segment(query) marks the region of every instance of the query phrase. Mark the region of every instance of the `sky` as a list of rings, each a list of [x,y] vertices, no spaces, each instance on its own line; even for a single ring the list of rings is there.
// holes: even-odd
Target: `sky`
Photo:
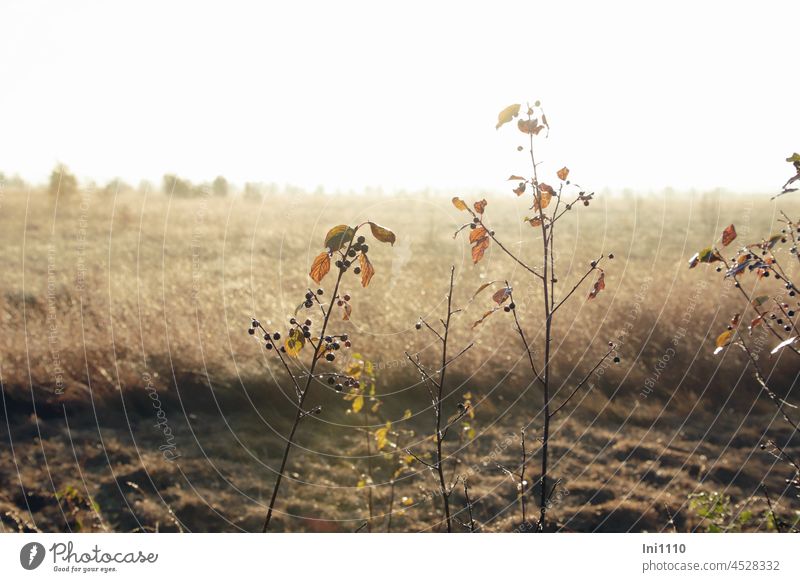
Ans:
[[[544,172],[568,165],[573,179],[596,189],[726,188],[732,190],[774,192],[792,172],[783,159],[800,148],[800,112],[797,79],[800,2],[442,2],[152,2],[27,1],[3,0],[0,4],[0,171],[41,181],[58,161],[67,164],[77,175],[102,182],[118,176],[134,184],[172,172],[199,182],[222,174],[232,182],[259,181],[330,190],[380,187],[386,190],[504,188],[508,174],[530,172],[516,146],[525,140],[513,124],[495,130],[497,113],[509,104],[541,100],[553,129],[537,146]]]

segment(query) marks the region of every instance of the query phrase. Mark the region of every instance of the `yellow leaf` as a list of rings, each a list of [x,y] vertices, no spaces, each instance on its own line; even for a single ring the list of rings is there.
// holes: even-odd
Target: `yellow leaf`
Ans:
[[[364,399],[363,395],[359,395],[353,400],[352,407],[353,412],[358,413],[363,407],[364,403]]]
[[[459,210],[464,211],[464,210],[468,210],[468,206],[467,205],[463,200],[458,197],[453,197],[452,200],[453,205]]]
[[[324,277],[330,270],[330,257],[327,251],[318,255],[313,262],[309,275],[315,283],[319,284]]]
[[[498,130],[503,124],[510,122],[514,118],[518,116],[521,105],[519,104],[512,104],[501,111],[498,115],[498,121],[496,127]]]
[[[297,357],[305,344],[305,338],[300,330],[296,328],[292,328],[289,332],[288,336],[285,342],[285,349],[288,356]]]
[[[716,347],[714,353],[715,355],[722,351],[724,347],[725,347],[730,343],[732,339],[734,334],[734,330],[727,330],[718,336],[715,343]]]

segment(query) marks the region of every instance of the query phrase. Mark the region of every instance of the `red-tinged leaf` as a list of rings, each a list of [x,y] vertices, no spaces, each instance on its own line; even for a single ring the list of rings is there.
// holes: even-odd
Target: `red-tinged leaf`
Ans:
[[[741,316],[738,312],[732,318],[730,324],[733,328],[738,327],[740,322]]]
[[[524,177],[516,175],[512,175],[506,180],[509,181],[523,181],[523,183],[526,179]]]
[[[472,249],[472,255],[473,263],[476,264],[482,259],[486,250],[489,246],[491,240],[487,237],[485,237],[476,241]]]
[[[601,290],[605,289],[604,272],[601,270],[598,278],[593,285],[592,289],[589,294],[587,300],[591,300],[597,297],[597,296]]]
[[[519,104],[512,104],[501,111],[498,115],[498,121],[496,125],[496,129],[499,129],[503,124],[510,122],[514,118],[518,116],[521,105]]]
[[[469,238],[469,243],[474,243],[487,235],[487,231],[484,226],[479,226],[471,230]]]
[[[716,349],[715,347],[714,355],[716,355],[722,351],[727,345],[729,345],[734,335],[734,330],[727,330],[719,335],[715,343]]]
[[[471,327],[473,329],[484,322],[486,318],[490,316],[496,311],[501,308],[497,307],[495,307],[490,310],[484,313],[481,318],[474,322]]]
[[[782,341],[776,347],[771,350],[770,354],[773,355],[785,347],[790,345],[794,343],[799,337],[795,336]]]
[[[761,325],[764,321],[764,315],[759,315],[761,316],[757,317],[751,321],[749,328],[751,335],[753,329]]]
[[[392,231],[373,222],[369,222],[370,227],[373,235],[377,240],[381,242],[388,243],[393,246],[396,241],[396,236]]]
[[[327,251],[319,254],[313,261],[309,275],[315,283],[319,284],[325,276],[330,271],[330,256]]]
[[[359,255],[359,259],[361,270],[361,283],[363,287],[367,287],[372,278],[375,273],[374,267],[373,266],[366,254],[362,253]]]
[[[722,234],[721,240],[722,246],[728,246],[737,236],[735,228],[733,224],[731,224],[725,228]]]
[[[452,200],[453,205],[459,210],[463,211],[468,210],[468,206],[467,205],[461,198],[457,197],[453,197]]]
[[[338,225],[329,230],[325,238],[325,245],[331,253],[339,250],[353,238],[354,233],[354,229],[346,225]]]
[[[543,130],[545,126],[539,124],[536,118],[529,120],[524,120],[522,119],[518,120],[518,128],[521,132],[532,135],[537,135]]]
[[[493,301],[499,305],[502,305],[506,300],[510,298],[512,290],[510,287],[505,287],[500,289],[494,293],[492,297]]]
[[[526,190],[526,183],[524,182],[520,182],[517,188],[516,187],[513,191],[517,196],[521,196]]]
[[[481,200],[474,203],[474,207],[475,211],[479,214],[483,214],[484,211],[487,204],[487,201],[484,199]]]
[[[569,174],[569,169],[565,166],[557,172],[557,174],[558,178],[562,181],[566,181]]]

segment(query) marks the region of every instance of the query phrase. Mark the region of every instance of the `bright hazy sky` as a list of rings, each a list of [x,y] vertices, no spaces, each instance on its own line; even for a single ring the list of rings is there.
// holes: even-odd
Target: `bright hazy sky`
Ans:
[[[800,104],[797,75],[800,56],[800,2],[456,2],[184,2],[44,2],[3,0],[0,4],[0,171],[41,180],[58,160],[67,164],[80,176],[105,180],[118,175],[134,183],[172,172],[200,181],[222,174],[233,182],[260,181],[336,188],[500,188],[509,174],[529,171],[515,148],[523,136],[511,125],[495,131],[496,114],[509,103],[542,100],[553,129],[540,157],[555,169],[567,164],[577,182],[594,187],[777,189],[791,172],[783,158],[800,148]]]

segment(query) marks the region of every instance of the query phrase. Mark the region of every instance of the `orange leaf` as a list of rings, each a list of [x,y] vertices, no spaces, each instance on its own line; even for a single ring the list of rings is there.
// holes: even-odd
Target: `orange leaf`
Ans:
[[[474,264],[478,263],[483,257],[486,249],[489,248],[490,240],[487,236],[476,241],[472,249],[472,258]]]
[[[721,241],[723,246],[728,246],[737,236],[735,228],[733,224],[732,224],[725,228],[723,232]]]
[[[472,230],[471,229],[469,240],[470,243],[474,243],[488,234],[484,226],[479,226]]]
[[[561,180],[565,182],[569,174],[569,169],[565,166],[557,172],[557,177]]]
[[[375,272],[374,268],[371,263],[367,256],[363,253],[360,253],[359,259],[361,270],[361,283],[363,287],[367,287],[369,283]]]
[[[484,199],[481,200],[474,203],[474,207],[475,211],[479,214],[483,214],[484,211],[487,204],[487,201]]]
[[[538,185],[539,194],[539,198],[534,201],[534,205],[533,209],[538,211],[540,208],[540,202],[541,204],[541,209],[547,208],[555,192],[552,187],[544,183]]]
[[[500,308],[496,307],[484,313],[480,319],[476,321],[472,324],[472,329],[473,329],[482,323],[485,319],[491,315]]]
[[[309,275],[315,283],[319,284],[324,277],[330,270],[330,255],[326,252],[322,252],[313,261]]]

